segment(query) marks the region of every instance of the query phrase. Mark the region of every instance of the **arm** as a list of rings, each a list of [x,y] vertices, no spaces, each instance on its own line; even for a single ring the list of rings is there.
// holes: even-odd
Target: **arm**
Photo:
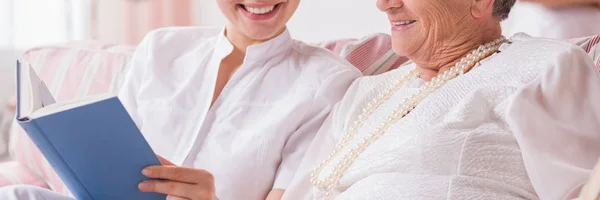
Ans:
[[[283,195],[285,191],[284,189],[273,189],[273,191],[272,189],[266,199],[267,200],[281,200]]]
[[[554,65],[549,67],[535,80],[519,90],[512,100],[512,105],[507,114],[507,120],[522,151],[524,163],[533,186],[540,199],[571,199],[577,197],[582,186],[587,180],[600,154],[600,105],[598,101],[600,97],[600,77],[591,60],[584,51],[576,47],[572,47],[556,57]]]
[[[285,192],[283,199],[304,199],[302,200],[314,199],[312,196],[312,186],[310,182],[310,177],[313,169],[321,162],[326,159],[330,152],[332,152],[337,142],[334,137],[334,134],[337,133],[343,129],[343,122],[346,116],[346,110],[340,110],[341,105],[337,103],[331,113],[323,124],[307,151],[295,175],[293,180],[288,188]]]
[[[282,160],[276,175],[273,189],[266,200],[276,200],[281,198],[285,190],[290,184],[295,175],[308,148],[316,134],[319,130],[327,117],[336,103],[341,100],[353,81],[361,75],[359,71],[355,70],[345,70],[336,73],[326,78],[320,88],[316,93],[312,104],[304,115],[304,122],[287,140],[282,152]]]

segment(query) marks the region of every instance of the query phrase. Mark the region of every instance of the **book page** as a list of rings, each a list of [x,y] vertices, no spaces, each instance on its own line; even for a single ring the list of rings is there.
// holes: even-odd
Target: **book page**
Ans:
[[[23,62],[19,60],[17,64],[17,117],[20,119],[25,119],[34,112],[44,107],[55,103],[55,101],[46,85],[38,76],[31,65],[27,62]]]
[[[46,106],[35,111],[29,115],[29,118],[34,119],[61,112],[94,103],[116,97],[115,95],[109,94],[97,94],[99,95],[94,95],[71,101],[51,104],[53,105]]]

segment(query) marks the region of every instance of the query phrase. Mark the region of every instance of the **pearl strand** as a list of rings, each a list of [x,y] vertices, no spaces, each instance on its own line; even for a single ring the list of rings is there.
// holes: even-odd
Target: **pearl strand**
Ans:
[[[329,199],[333,197],[335,188],[344,174],[360,154],[371,144],[383,136],[389,127],[401,119],[411,111],[428,95],[442,86],[447,82],[471,69],[478,62],[498,51],[500,45],[507,41],[504,37],[502,37],[481,46],[462,59],[450,69],[440,74],[427,83],[417,92],[401,102],[397,108],[387,117],[385,121],[370,134],[356,143],[354,147],[350,149],[350,152],[343,156],[326,180],[318,180],[320,174],[324,167],[330,163],[354,138],[358,131],[363,125],[365,120],[386,101],[412,78],[419,73],[414,69],[377,97],[370,102],[363,108],[362,112],[352,124],[347,132],[336,146],[334,150],[327,159],[318,165],[311,175],[311,183],[320,189],[327,191],[324,199]]]

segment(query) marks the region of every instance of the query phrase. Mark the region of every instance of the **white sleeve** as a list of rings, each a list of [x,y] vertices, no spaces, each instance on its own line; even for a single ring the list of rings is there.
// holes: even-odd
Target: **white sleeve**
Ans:
[[[310,176],[315,167],[321,162],[325,160],[334,149],[334,148],[337,143],[334,137],[334,133],[337,131],[341,131],[343,127],[339,126],[343,123],[335,123],[341,121],[340,116],[340,104],[336,104],[318,132],[307,151],[288,189],[286,190],[282,199],[286,200],[291,199],[305,200],[314,199],[312,196],[312,186],[310,182]]]
[[[340,101],[354,80],[362,74],[357,70],[344,70],[328,77],[324,82],[320,89],[316,93],[312,104],[305,114],[305,121],[287,140],[282,152],[282,160],[278,169],[273,187],[275,189],[287,189],[292,181],[304,157],[306,152],[314,138],[328,116],[335,104]]]
[[[559,55],[553,63],[532,82],[519,89],[511,100],[512,104],[507,113],[507,121],[511,128],[522,151],[524,163],[533,186],[540,199],[571,199],[577,197],[582,185],[586,183],[597,160],[600,155],[600,102],[600,77],[591,60],[584,51],[576,47],[572,47]]]
[[[143,125],[138,115],[138,109],[137,100],[138,92],[141,88],[142,82],[148,67],[150,52],[149,46],[153,39],[153,32],[148,34],[138,46],[131,58],[125,79],[120,89],[118,96],[119,99],[137,125],[140,130]]]

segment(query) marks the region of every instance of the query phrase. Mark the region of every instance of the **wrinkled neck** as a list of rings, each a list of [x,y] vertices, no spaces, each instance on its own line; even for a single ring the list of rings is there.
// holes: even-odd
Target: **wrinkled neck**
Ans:
[[[469,55],[474,50],[482,45],[502,37],[500,28],[498,23],[498,27],[494,29],[488,29],[488,31],[483,31],[479,34],[473,35],[466,35],[466,37],[462,39],[454,39],[450,40],[444,44],[438,45],[437,49],[433,50],[432,55],[426,57],[429,59],[418,60],[420,59],[412,60],[416,63],[421,79],[428,82],[435,77],[444,72],[451,69],[453,67],[463,58]],[[443,41],[439,42],[443,44]]]

